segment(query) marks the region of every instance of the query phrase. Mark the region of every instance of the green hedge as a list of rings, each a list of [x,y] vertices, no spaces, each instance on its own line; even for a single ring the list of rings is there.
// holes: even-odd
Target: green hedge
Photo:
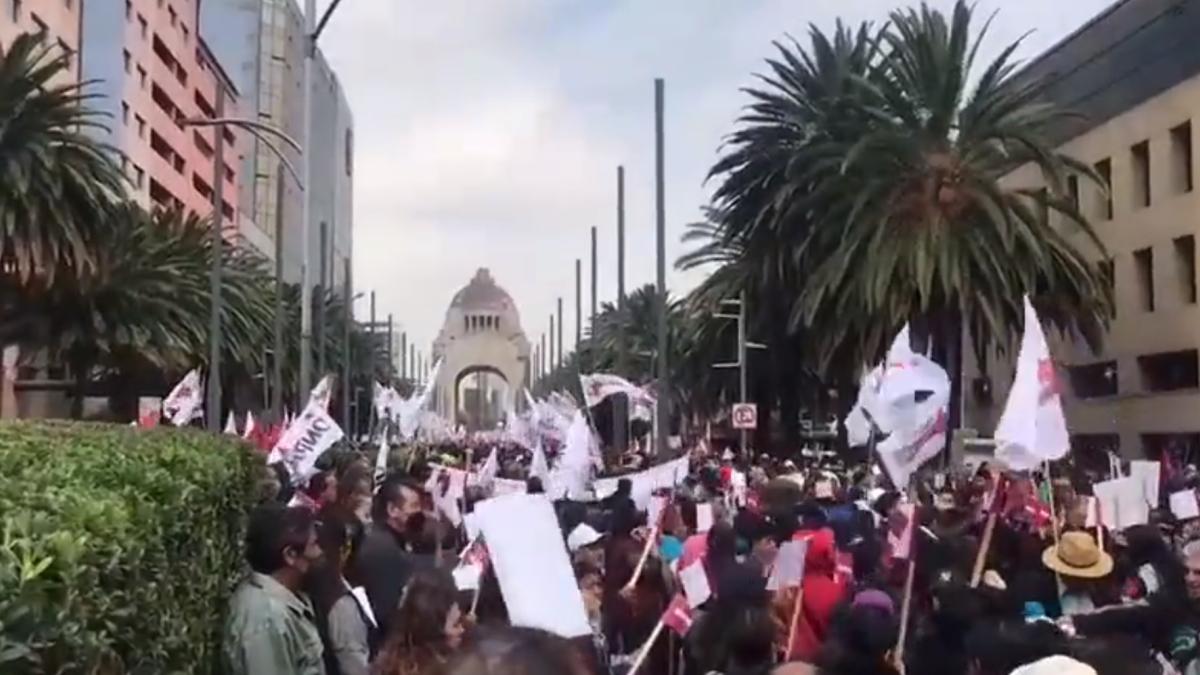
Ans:
[[[0,427],[0,673],[205,673],[217,671],[221,622],[229,593],[243,569],[242,552],[246,515],[252,503],[261,460],[252,449],[231,438],[192,430],[140,430],[123,426],[74,423],[20,422]]]

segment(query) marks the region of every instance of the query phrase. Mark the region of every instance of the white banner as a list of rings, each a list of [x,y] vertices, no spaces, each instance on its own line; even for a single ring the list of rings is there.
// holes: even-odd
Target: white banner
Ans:
[[[1047,461],[1059,460],[1069,452],[1070,442],[1063,412],[1056,371],[1037,314],[1026,296],[1024,302],[1024,333],[1018,358],[1015,379],[994,435],[997,443],[996,456],[1013,470],[1029,470]]]
[[[333,375],[325,375],[310,392],[308,404],[317,403],[327,411],[332,394]]]
[[[599,479],[593,482],[593,491],[597,499],[602,499],[616,492],[618,480],[629,479],[632,485],[632,497],[639,509],[647,509],[653,492],[658,489],[671,488],[683,483],[689,472],[689,458],[684,456],[638,472],[621,476]]]
[[[163,402],[163,412],[175,426],[184,426],[202,414],[203,387],[198,369],[193,369],[177,384]]]
[[[268,464],[283,462],[295,485],[303,484],[314,473],[313,468],[318,458],[334,444],[343,438],[344,432],[330,416],[319,400],[310,403],[301,415],[297,417],[280,438],[272,450],[268,458]]]
[[[595,373],[588,375],[580,375],[581,388],[585,399],[586,406],[590,408],[597,405],[609,396],[621,393],[628,395],[636,410],[639,403],[647,410],[655,398],[642,388],[617,375],[602,373]]]

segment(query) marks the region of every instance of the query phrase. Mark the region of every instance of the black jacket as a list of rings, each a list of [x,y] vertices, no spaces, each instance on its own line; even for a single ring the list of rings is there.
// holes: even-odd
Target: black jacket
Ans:
[[[387,635],[388,624],[399,602],[403,590],[413,572],[414,562],[404,537],[382,523],[373,523],[368,528],[361,547],[356,556],[349,577],[354,584],[363,586],[378,624],[377,636]],[[374,653],[376,645],[371,645]]]

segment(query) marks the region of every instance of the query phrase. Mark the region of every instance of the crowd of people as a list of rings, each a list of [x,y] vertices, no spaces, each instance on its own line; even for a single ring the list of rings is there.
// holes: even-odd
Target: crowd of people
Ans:
[[[595,501],[552,500],[593,634],[571,639],[509,623],[502,586],[487,565],[474,588],[459,588],[454,570],[475,544],[464,528],[450,523],[426,489],[432,467],[418,460],[376,481],[369,460],[347,452],[328,463],[297,492],[285,475],[271,474],[248,527],[246,554],[250,572],[237,588],[228,611],[223,651],[230,673],[355,675],[598,674],[636,672],[650,674],[991,675],[1200,674],[1200,540],[1191,540],[1193,523],[1179,522],[1156,503],[1148,522],[1116,531],[1088,521],[1089,478],[1063,462],[1050,475],[1010,475],[991,467],[926,472],[900,491],[867,466],[830,471],[765,457],[728,457],[696,452],[687,478],[661,493],[652,515],[629,479],[618,482],[617,492]],[[690,612],[683,634],[661,629],[660,621],[681,590],[680,571],[701,565],[712,594]],[[783,546],[804,541],[802,579],[774,589],[770,581]],[[485,486],[471,486],[460,501],[464,515],[489,496]],[[527,492],[544,492],[539,479],[528,479]]]

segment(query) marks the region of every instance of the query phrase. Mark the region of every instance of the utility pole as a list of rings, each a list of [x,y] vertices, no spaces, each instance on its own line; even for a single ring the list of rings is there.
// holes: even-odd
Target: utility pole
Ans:
[[[722,300],[723,305],[737,304],[739,309],[737,314],[716,313],[714,317],[737,321],[737,361],[732,363],[722,363],[714,364],[714,368],[739,368],[739,402],[746,403],[748,396],[748,352],[749,348],[762,349],[767,347],[762,344],[749,342],[747,338],[747,295],[743,289],[737,300]],[[748,430],[739,430],[739,442],[742,455],[746,454],[749,439]]]
[[[555,320],[554,315],[552,312],[549,317],[549,353],[548,368],[551,373],[555,368]]]
[[[546,348],[546,336],[544,332],[540,338],[539,363],[539,380],[543,379],[547,373],[546,368],[547,355]]]
[[[407,378],[408,369],[404,356],[407,352],[407,332],[401,332],[400,348],[399,350],[401,355],[400,364],[400,379],[402,380]],[[392,349],[389,337],[389,344],[388,351],[390,356]],[[389,334],[391,327],[391,316],[389,313]],[[391,362],[390,357],[388,362]]]
[[[595,323],[596,321],[598,302],[597,289],[597,227],[593,226],[591,229],[591,281],[589,336],[594,336],[596,329]]]
[[[377,335],[378,335],[376,323],[376,294],[373,289],[369,295],[369,327],[368,331],[369,337],[369,355],[368,372],[372,385],[376,378],[376,367]],[[389,339],[390,337],[390,324],[389,326]],[[373,385],[372,387],[372,397],[373,395]],[[371,409],[374,410],[373,404]]]
[[[286,358],[283,345],[284,301],[283,263],[284,253],[284,201],[285,191],[283,166],[281,161],[277,167],[275,234],[274,248],[275,254],[275,302],[273,322],[273,393],[271,405],[274,420],[277,422],[282,420],[284,394],[283,383],[283,364]]]
[[[388,317],[387,344],[385,349],[386,359],[386,367],[385,372],[390,384],[395,378],[396,368],[394,343],[393,338],[394,334],[393,315],[389,312]],[[401,349],[401,360],[403,360],[403,346]]]
[[[655,416],[656,448],[658,455],[666,454],[668,447],[670,404],[668,373],[669,350],[667,328],[666,250],[665,233],[665,162],[664,123],[664,79],[658,78],[654,80],[655,103],[656,196],[656,227],[658,315],[657,320],[657,412]]]
[[[416,349],[415,344],[409,344],[409,368],[410,378],[414,384],[417,382],[418,375],[416,366],[417,362]]]
[[[317,15],[316,0],[305,0],[304,23],[304,46],[305,54],[302,79],[303,157],[304,192],[302,202],[301,235],[303,239],[302,253],[300,367],[298,392],[302,398],[311,387],[312,326],[311,247],[312,192],[314,183],[314,165],[312,149],[315,125],[312,94],[317,43]]]
[[[326,222],[321,222],[319,228],[319,276],[316,288],[317,292],[314,324],[316,351],[316,378],[325,377],[326,330],[326,304],[327,288],[325,281],[327,274],[327,265],[328,227]]]
[[[617,166],[617,173],[617,312],[617,374],[625,376],[626,358],[625,291],[625,211],[624,166]],[[628,397],[618,394],[612,398],[613,436],[614,451],[617,456],[625,452],[628,444]]]
[[[210,347],[207,386],[206,416],[208,430],[215,432],[221,431],[221,402],[222,398],[220,361],[222,345],[221,324],[222,301],[221,288],[223,245],[223,216],[225,172],[224,151],[224,127],[214,127],[213,204],[211,243],[210,289],[211,303],[209,334]],[[218,77],[215,114],[218,120],[224,117],[226,91],[223,83]]]
[[[579,353],[579,346],[583,341],[583,260],[576,258],[575,261],[575,352]]]
[[[563,300],[560,295],[557,299],[557,367],[561,368],[565,362],[563,344]]]
[[[353,320],[353,297],[351,259],[347,256],[343,261],[344,270],[343,279],[344,290],[343,327],[343,358],[342,371],[343,425],[347,428],[349,436],[352,442],[355,437],[354,432],[354,421],[350,416],[350,402],[353,392],[351,377],[351,363],[352,359],[351,346],[351,328]],[[371,295],[372,335],[373,340],[374,298],[374,291]]]

